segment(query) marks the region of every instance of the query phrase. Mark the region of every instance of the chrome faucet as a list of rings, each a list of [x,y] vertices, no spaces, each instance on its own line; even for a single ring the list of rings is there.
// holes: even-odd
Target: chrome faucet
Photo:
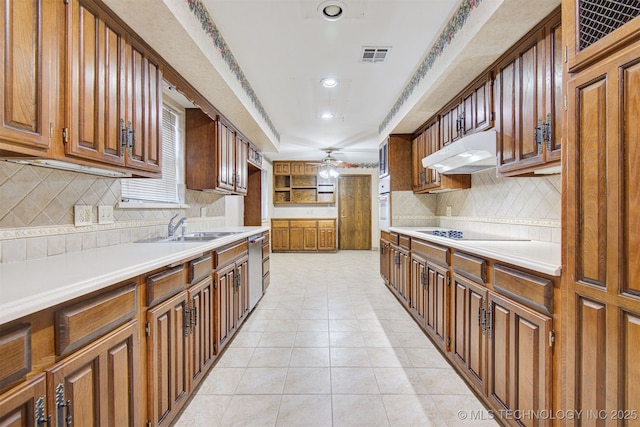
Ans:
[[[184,234],[186,230],[187,225],[186,220],[187,222],[187,217],[182,217],[178,222],[178,223],[174,225],[173,222],[179,215],[180,214],[175,214],[170,220],[168,226],[168,237],[173,237],[175,234],[176,230],[180,227],[182,227],[182,234]]]

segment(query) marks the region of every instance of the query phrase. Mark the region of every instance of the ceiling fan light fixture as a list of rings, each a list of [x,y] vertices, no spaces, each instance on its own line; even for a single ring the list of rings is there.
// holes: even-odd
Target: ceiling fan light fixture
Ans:
[[[331,21],[335,21],[339,19],[343,16],[346,9],[346,5],[343,2],[335,0],[330,0],[322,2],[319,6],[318,10],[325,19]]]
[[[321,116],[322,119],[327,120],[334,118],[334,114],[330,112],[323,112]]]
[[[334,78],[329,77],[321,80],[321,83],[323,87],[328,88],[332,88],[337,86],[338,81]]]

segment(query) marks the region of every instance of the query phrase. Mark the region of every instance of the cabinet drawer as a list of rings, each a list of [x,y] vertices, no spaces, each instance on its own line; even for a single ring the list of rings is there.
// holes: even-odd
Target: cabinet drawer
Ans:
[[[469,278],[479,283],[486,283],[487,277],[487,263],[484,259],[478,258],[462,252],[454,251],[453,258],[453,263],[454,271],[459,274]]]
[[[239,257],[248,253],[248,245],[246,240],[239,243],[234,243],[217,250],[214,252],[215,256],[215,264],[214,268],[217,269],[226,265],[234,261]]]
[[[270,272],[270,259],[268,258],[264,260],[263,259],[262,268],[262,274],[264,275]]]
[[[411,251],[420,255],[437,264],[445,266],[449,266],[450,262],[450,253],[448,248],[436,245],[426,242],[419,240],[413,239],[411,243]]]
[[[266,258],[268,258],[270,255],[270,248],[269,244],[266,244],[262,246],[262,255],[263,259]]]
[[[0,359],[0,389],[16,381],[27,374],[31,371],[31,324],[20,324],[4,332],[0,336],[0,353],[2,356]]]
[[[59,356],[68,354],[132,319],[137,312],[137,286],[134,282],[114,290],[98,295],[59,310],[55,314],[55,331],[56,353]]]
[[[399,239],[399,235],[396,233],[389,233],[383,232],[386,237],[388,237],[388,241],[393,244],[398,245]]]
[[[288,228],[289,226],[289,221],[287,220],[272,220],[271,224],[272,228]]]
[[[290,223],[290,227],[293,228],[307,228],[316,227],[317,225],[317,221],[315,220],[291,220]]]
[[[504,266],[496,264],[494,267],[493,284],[495,290],[508,297],[540,312],[549,315],[553,315],[553,281]]]
[[[193,285],[194,284],[207,277],[211,275],[212,269],[212,258],[211,254],[207,254],[197,259],[193,260],[189,262],[189,284]]]
[[[410,237],[402,235],[401,234],[398,238],[398,245],[406,249],[410,249],[410,245],[411,241]]]
[[[335,221],[333,220],[318,220],[318,227],[321,228],[335,228]]]
[[[264,238],[263,245],[268,245],[268,244],[270,241],[270,233],[268,232],[264,232],[266,233],[263,233]]]
[[[147,305],[150,307],[155,305],[167,299],[183,290],[185,287],[184,266],[181,265],[147,277]]]

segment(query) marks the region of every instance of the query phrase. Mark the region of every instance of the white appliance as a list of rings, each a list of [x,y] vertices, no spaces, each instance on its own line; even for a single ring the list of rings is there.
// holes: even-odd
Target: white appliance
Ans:
[[[487,131],[471,134],[460,139],[446,146],[432,154],[422,159],[423,167],[433,169],[443,174],[469,174],[496,166],[496,152],[497,134],[495,130],[487,130]]]
[[[379,230],[388,232],[391,224],[391,211],[390,176],[385,177],[380,179],[378,186],[378,202]]]
[[[249,278],[249,307],[251,311],[263,295],[262,282],[262,243],[265,238],[261,235],[256,235],[248,238],[248,254]]]

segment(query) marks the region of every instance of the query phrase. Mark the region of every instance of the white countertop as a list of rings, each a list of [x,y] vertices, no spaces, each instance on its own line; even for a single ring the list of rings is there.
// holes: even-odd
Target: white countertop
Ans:
[[[430,230],[434,227],[391,227],[390,231],[461,250],[466,252],[500,261],[541,273],[553,276],[561,276],[561,245],[556,243],[533,241],[514,241],[458,240],[435,236],[418,232],[422,230]]]
[[[134,277],[164,266],[199,255],[216,248],[267,230],[270,227],[222,227],[212,231],[237,231],[241,233],[226,236],[212,241],[161,243],[129,243],[64,254],[20,262],[0,263],[0,325],[10,321]]]

